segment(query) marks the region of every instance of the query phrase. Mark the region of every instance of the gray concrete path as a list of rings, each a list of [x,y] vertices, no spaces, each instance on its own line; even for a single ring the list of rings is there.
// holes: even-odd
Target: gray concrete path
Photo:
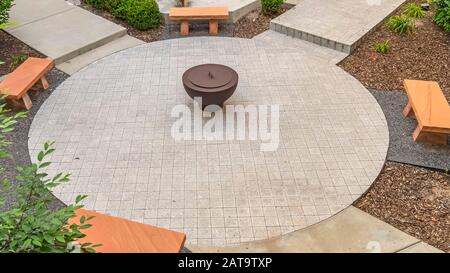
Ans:
[[[126,35],[126,29],[103,18],[95,15],[83,9],[63,0],[47,0],[33,1],[32,5],[29,0],[16,0],[10,14],[11,20],[18,24],[5,29],[9,33],[45,55],[55,60],[57,64],[63,63],[96,48],[103,46],[113,41]],[[130,41],[121,44],[128,46],[138,44],[132,39],[127,39]],[[125,48],[118,48],[113,46],[114,52]],[[75,67],[68,70],[73,72],[78,69]],[[96,58],[91,55],[91,60]]]
[[[329,0],[305,0],[297,1],[298,5],[271,21],[271,29],[281,33],[347,53],[351,52],[358,46],[361,39],[401,5],[406,0],[347,0],[343,1]]]

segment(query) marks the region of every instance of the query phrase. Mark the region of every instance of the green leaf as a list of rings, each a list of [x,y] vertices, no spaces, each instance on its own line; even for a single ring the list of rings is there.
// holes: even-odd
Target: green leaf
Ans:
[[[42,161],[44,157],[44,155],[45,155],[43,151],[40,151],[37,158],[39,160],[37,161]]]
[[[26,240],[25,241],[22,246],[23,249],[26,249],[31,245],[32,239],[30,238]]]
[[[42,245],[42,244],[39,240],[33,239],[32,242],[34,245],[41,247]]]
[[[87,217],[83,216],[80,218],[80,223],[84,224],[83,223],[85,222],[86,218]]]
[[[65,240],[63,236],[62,235],[59,235],[55,236],[55,238],[58,242],[65,243]]]

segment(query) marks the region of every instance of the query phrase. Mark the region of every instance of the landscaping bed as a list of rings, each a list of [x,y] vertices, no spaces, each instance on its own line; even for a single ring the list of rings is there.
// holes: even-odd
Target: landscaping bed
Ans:
[[[0,30],[0,61],[4,61],[4,64],[0,64],[0,76],[7,74],[13,71],[16,66],[28,56],[35,57],[45,57],[44,55],[33,49],[21,41],[2,30]]]
[[[271,15],[266,15],[261,12],[261,9],[256,9],[252,11],[243,17],[238,20],[234,25],[234,31],[233,36],[242,38],[246,38],[250,39],[259,34],[269,29],[270,21],[274,18],[279,16],[292,7],[290,6],[284,5],[279,12],[275,13]]]
[[[416,32],[409,34],[398,34],[394,33],[387,28],[384,22],[374,31],[366,36],[359,47],[348,57],[338,65],[355,77],[367,87],[380,90],[404,90],[402,83],[403,79],[411,79],[430,80],[437,81],[443,90],[448,100],[450,100],[450,33],[445,31],[433,22],[434,13],[435,8],[432,8],[424,17],[416,20]],[[375,43],[390,40],[391,48],[387,54],[377,53],[374,49]],[[396,13],[400,15],[405,8],[404,4]],[[426,1],[406,1],[406,3],[414,2],[419,4]]]
[[[399,163],[387,162],[378,178],[372,185],[368,192],[355,202],[355,206],[372,215],[411,235],[418,238],[435,247],[450,253],[450,175],[446,173]]]
[[[151,42],[161,40],[161,37],[165,29],[165,24],[164,26],[163,20],[159,27],[147,30],[142,31],[132,27],[124,21],[116,18],[109,12],[105,10],[97,9],[87,4],[85,0],[81,0],[79,6],[91,12],[92,13],[102,17],[117,24],[122,26],[127,29],[127,33],[131,36],[141,40],[145,42]]]

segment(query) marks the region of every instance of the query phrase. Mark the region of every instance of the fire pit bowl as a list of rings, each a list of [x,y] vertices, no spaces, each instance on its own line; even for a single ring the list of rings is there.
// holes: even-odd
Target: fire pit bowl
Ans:
[[[185,71],[182,77],[183,85],[187,93],[191,98],[200,97],[202,98],[202,109],[209,105],[217,105],[223,108],[223,103],[232,96],[237,87],[239,77],[236,71],[229,67],[218,64],[204,64],[195,66]]]

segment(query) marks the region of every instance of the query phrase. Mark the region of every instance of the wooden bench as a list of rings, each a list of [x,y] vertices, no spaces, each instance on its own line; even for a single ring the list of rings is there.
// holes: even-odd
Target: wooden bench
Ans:
[[[418,125],[413,134],[414,141],[430,142],[431,143],[445,145],[447,144],[447,138],[450,133],[450,107],[442,91],[437,82],[431,81],[409,80],[404,80],[404,84],[408,97],[408,103],[403,111],[403,116],[415,116],[418,123]]]
[[[230,18],[229,17],[228,7],[181,7],[179,8],[171,8],[169,12],[169,16],[170,20],[180,21],[180,34],[183,36],[187,36],[189,33],[189,20],[209,20],[209,35],[218,35],[218,20],[222,20]]]
[[[77,216],[69,220],[69,225],[73,223],[78,223],[81,217],[95,216],[96,217],[86,222],[93,225],[89,228],[81,231],[87,236],[78,240],[78,243],[82,244],[88,242],[95,244],[103,244],[95,249],[97,252],[106,253],[179,253],[183,247],[186,238],[185,234],[144,224],[83,209],[78,209],[76,212]]]
[[[32,107],[32,103],[28,93],[29,89],[33,87],[39,80],[45,90],[49,86],[44,74],[54,67],[54,61],[50,59],[46,59],[30,57],[11,73],[6,76],[4,80],[0,82],[0,93],[2,94],[9,95],[5,98],[14,102],[18,102],[28,110]]]

